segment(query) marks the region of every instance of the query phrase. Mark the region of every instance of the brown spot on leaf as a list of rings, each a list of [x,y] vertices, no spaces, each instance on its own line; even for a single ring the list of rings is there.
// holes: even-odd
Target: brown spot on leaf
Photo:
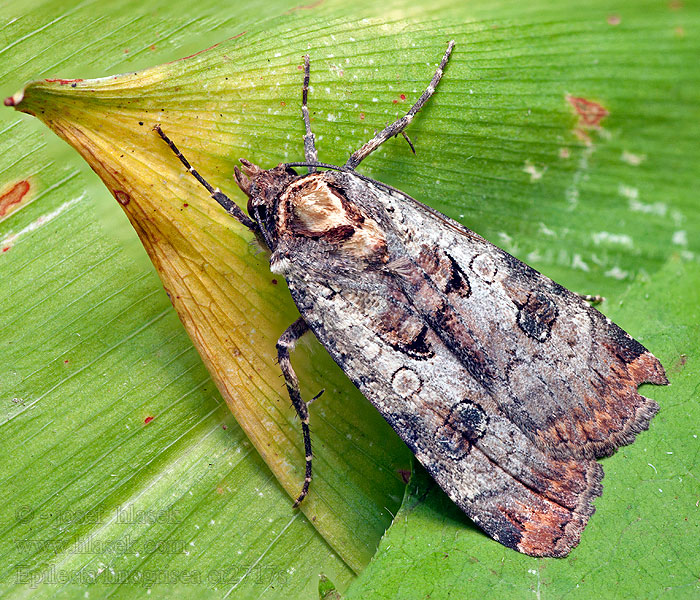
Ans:
[[[4,217],[6,215],[18,205],[22,202],[30,190],[30,183],[26,180],[22,180],[12,186],[11,188],[0,195],[0,217]]]
[[[684,370],[686,365],[688,356],[684,353],[681,353],[678,358],[675,362],[672,368],[674,372],[679,373]]]
[[[290,14],[296,11],[303,10],[311,10],[320,6],[323,4],[324,0],[317,0],[307,5],[301,5],[292,8],[288,10],[285,14]]]
[[[177,59],[165,64],[172,64],[179,61],[186,60],[193,58],[203,53],[213,49],[220,45],[223,42],[219,42],[206,48],[195,53],[179,59]],[[248,32],[244,31],[227,39],[226,41],[236,39],[242,36]]]
[[[81,82],[84,80],[82,79],[69,79],[53,78],[51,79],[45,79],[46,82],[53,83],[59,83],[62,85],[66,85]]]
[[[602,119],[609,115],[609,111],[600,104],[581,97],[567,96],[566,99],[573,107],[579,116],[579,121],[580,125],[594,128],[598,128]]]
[[[131,196],[126,192],[122,190],[115,190],[114,193],[115,197],[119,203],[123,206],[127,206],[131,200]]]
[[[407,484],[409,483],[411,474],[411,471],[403,469],[398,469],[398,473],[404,483]]]

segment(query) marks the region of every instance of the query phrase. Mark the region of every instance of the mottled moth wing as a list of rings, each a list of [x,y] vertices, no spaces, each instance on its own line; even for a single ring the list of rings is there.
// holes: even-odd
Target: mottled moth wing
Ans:
[[[305,479],[296,507],[310,490],[312,456],[308,414],[288,352],[309,326],[342,369],[390,423],[448,495],[487,533],[503,544],[533,556],[564,556],[575,546],[594,508],[592,502],[601,492],[602,469],[595,458],[608,455],[646,428],[659,406],[636,391],[640,383],[667,384],[662,366],[645,348],[583,300],[464,227],[397,190],[356,173],[354,169],[385,141],[402,133],[436,89],[455,43],[451,41],[429,85],[410,110],[353,153],[342,168],[318,163],[307,100],[309,85],[309,56],[305,57],[305,74],[302,92],[305,162],[282,164],[267,171],[241,158],[242,170],[235,169],[236,182],[248,196],[250,217],[196,172],[170,139],[156,125],[156,130],[185,166],[223,208],[252,231],[271,251],[271,270],[284,275],[302,316],[283,333],[277,344],[279,362],[294,407],[301,421],[306,457]],[[292,166],[308,166],[309,175],[299,177]]]
[[[330,171],[301,178],[289,187],[278,203],[277,221],[281,235],[271,259],[272,269],[284,274],[303,318],[342,369],[394,428],[448,495],[487,533],[505,545],[534,556],[564,556],[575,546],[594,508],[591,501],[601,493],[602,468],[593,460],[631,442],[637,432],[646,428],[659,406],[636,392],[640,382],[667,383],[661,364],[645,348],[580,298],[457,223],[397,191],[356,174]]]

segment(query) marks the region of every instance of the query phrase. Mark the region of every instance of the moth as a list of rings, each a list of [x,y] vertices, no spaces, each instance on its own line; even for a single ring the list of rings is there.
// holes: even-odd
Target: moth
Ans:
[[[295,507],[306,497],[313,472],[309,414],[290,361],[290,349],[310,329],[351,380],[397,432],[444,491],[487,534],[505,546],[533,556],[565,557],[576,544],[594,509],[593,500],[602,493],[603,470],[595,459],[607,456],[645,430],[660,407],[638,393],[640,383],[668,384],[662,365],[647,349],[578,296],[458,223],[392,187],[357,173],[357,165],[385,142],[403,132],[436,90],[455,44],[451,41],[430,83],[410,110],[353,153],[342,167],[319,162],[307,104],[311,63],[306,55],[301,111],[305,126],[304,161],[264,169],[242,158],[234,171],[237,184],[248,197],[247,214],[196,171],[157,124],[155,129],[183,164],[227,212],[254,233],[270,251],[270,271],[284,276],[301,315],[276,342],[279,362],[290,397],[300,419],[306,457],[305,479]]]

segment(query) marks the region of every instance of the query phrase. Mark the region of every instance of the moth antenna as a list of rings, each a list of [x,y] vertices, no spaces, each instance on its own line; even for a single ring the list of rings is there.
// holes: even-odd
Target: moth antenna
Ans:
[[[430,83],[418,100],[405,115],[384,129],[355,152],[351,156],[347,161],[344,166],[349,169],[353,170],[370,154],[378,148],[386,141],[402,132],[411,122],[419,110],[424,106],[435,91],[442,77],[444,69],[451,55],[454,45],[454,41],[450,41],[446,51]]]
[[[305,162],[310,163],[318,163],[318,157],[317,150],[315,146],[315,137],[311,130],[310,117],[307,103],[308,97],[308,91],[310,79],[310,59],[308,54],[304,56],[304,78],[302,92],[302,115],[305,126],[304,144]],[[316,167],[312,165],[308,167],[308,173],[312,173],[316,171]]]
[[[153,128],[168,145],[172,151],[197,181],[205,187],[213,199],[217,201],[228,213],[253,232],[258,232],[258,227],[256,222],[246,215],[243,210],[217,188],[214,188],[200,175],[183,155],[175,144],[162,130],[158,123]]]

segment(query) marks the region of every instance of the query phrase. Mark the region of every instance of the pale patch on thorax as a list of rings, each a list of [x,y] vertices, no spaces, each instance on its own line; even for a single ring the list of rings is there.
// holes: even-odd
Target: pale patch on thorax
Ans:
[[[368,258],[385,250],[386,244],[384,236],[376,221],[366,217],[361,226],[356,227],[353,235],[342,244],[342,248],[350,254],[359,258]]]
[[[316,238],[322,238],[335,245],[344,252],[356,258],[365,259],[376,258],[385,252],[386,248],[385,236],[376,221],[363,214],[361,210],[344,198],[321,177],[306,178],[291,185],[280,200],[280,217],[288,223],[289,229],[296,234]]]
[[[345,225],[352,225],[339,197],[333,193],[324,181],[317,179],[309,183],[306,182],[292,200],[294,216],[303,224],[304,228],[313,233],[322,234],[331,229]]]

